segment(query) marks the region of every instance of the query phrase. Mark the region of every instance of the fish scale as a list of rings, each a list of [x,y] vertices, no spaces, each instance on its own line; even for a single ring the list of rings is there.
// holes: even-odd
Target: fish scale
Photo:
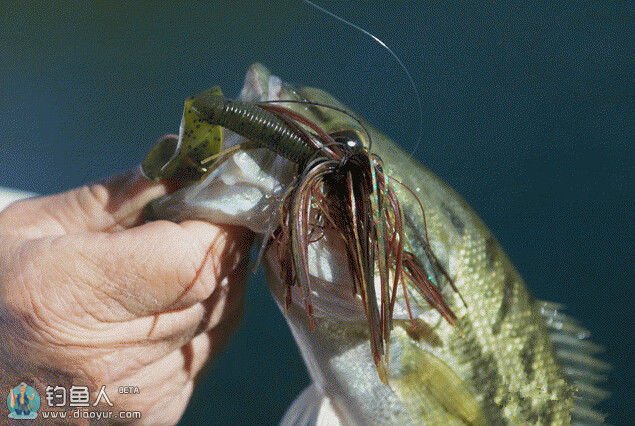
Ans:
[[[311,288],[316,314],[313,332],[305,311],[301,292],[296,286],[290,290],[292,303],[286,307],[287,283],[275,248],[269,248],[264,257],[270,291],[286,318],[314,383],[287,412],[282,424],[315,423],[327,418],[335,424],[514,424],[563,425],[579,422],[587,424],[602,423],[605,417],[593,407],[608,396],[599,386],[609,366],[595,357],[600,348],[588,340],[590,334],[564,313],[558,304],[534,300],[507,256],[479,217],[455,191],[376,129],[364,122],[365,130],[349,116],[327,108],[295,103],[286,106],[329,132],[347,130],[368,131],[373,153],[380,157],[403,210],[407,246],[424,268],[458,319],[453,327],[413,289],[408,290],[415,318],[412,324],[405,313],[403,292],[399,289],[393,326],[390,338],[388,384],[382,383],[375,369],[369,343],[370,335],[360,298],[341,288],[351,288],[351,273],[341,266],[342,246],[325,237],[311,243]],[[152,204],[157,218],[180,220],[195,218],[244,226],[261,233],[265,232],[276,204],[295,169],[279,156],[272,160],[272,152],[262,149],[235,153],[204,179]],[[346,109],[344,105],[320,89],[287,86],[258,63],[250,68],[243,93],[245,102],[286,99],[307,100]],[[421,202],[428,222],[425,228],[420,206],[413,192]],[[259,179],[264,176],[275,182],[264,187]],[[235,159],[250,156],[249,166]],[[454,291],[444,272],[448,273],[459,293]],[[232,211],[231,196],[240,201]],[[262,197],[252,197],[254,189],[261,191]],[[224,198],[216,199],[213,194],[223,194]]]
[[[437,255],[452,277],[467,306],[462,306],[458,297],[452,296],[452,307],[459,318],[456,328],[444,327],[440,333],[448,349],[445,357],[459,359],[459,364],[471,365],[471,374],[464,369],[458,370],[468,387],[478,392],[473,396],[482,402],[484,415],[488,424],[505,423],[568,424],[573,403],[573,387],[566,382],[564,373],[558,364],[542,319],[522,280],[483,223],[459,196],[433,174],[422,167],[392,144],[386,144],[382,134],[373,132],[375,152],[388,164],[392,164],[389,174],[410,187],[419,188],[418,195],[426,211],[429,236],[433,247],[443,246],[447,256]],[[419,210],[407,196],[403,196],[404,211],[413,216]]]

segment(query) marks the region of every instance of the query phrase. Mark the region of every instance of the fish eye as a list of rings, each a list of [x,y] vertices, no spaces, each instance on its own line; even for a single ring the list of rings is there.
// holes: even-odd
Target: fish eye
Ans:
[[[358,131],[352,130],[344,130],[340,131],[334,132],[329,135],[336,141],[341,144],[345,145],[351,149],[360,149],[364,147],[364,143]]]

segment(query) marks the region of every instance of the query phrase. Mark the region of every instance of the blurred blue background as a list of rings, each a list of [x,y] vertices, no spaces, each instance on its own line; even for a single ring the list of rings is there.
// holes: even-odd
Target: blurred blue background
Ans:
[[[442,2],[324,2],[325,6],[380,36],[400,56],[412,73],[423,100],[423,140],[415,150],[418,120],[413,93],[394,61],[370,39],[297,1],[237,2],[28,2],[0,2],[0,185],[44,193],[61,191],[135,166],[160,134],[177,131],[184,98],[213,85],[221,85],[226,94],[238,94],[246,68],[257,60],[288,81],[322,87],[340,98],[402,144],[459,191],[491,227],[537,297],[564,303],[607,349],[605,357],[614,367],[607,386],[614,396],[602,405],[614,424],[633,424],[633,196],[633,10],[631,2],[486,2],[446,4]],[[199,383],[184,419],[184,424],[276,424],[295,395],[308,384],[308,376],[283,319],[268,294],[262,273],[250,280],[246,314],[240,330]]]

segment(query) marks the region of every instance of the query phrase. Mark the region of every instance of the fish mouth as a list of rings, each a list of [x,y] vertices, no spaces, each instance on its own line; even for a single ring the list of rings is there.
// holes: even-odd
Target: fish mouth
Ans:
[[[145,216],[147,220],[165,219],[175,221],[190,219],[199,219],[221,224],[235,225],[245,227],[258,234],[266,234],[276,221],[278,202],[296,172],[294,164],[270,151],[266,147],[235,152],[200,180],[186,185],[168,195],[153,201],[146,207]],[[255,103],[271,100],[293,99],[298,95],[262,64],[256,63],[249,67],[238,100]],[[157,148],[155,157],[159,158],[158,175],[162,166],[168,163],[178,148],[178,136],[170,135],[163,138]],[[245,141],[244,137],[224,128],[224,147],[228,149]]]

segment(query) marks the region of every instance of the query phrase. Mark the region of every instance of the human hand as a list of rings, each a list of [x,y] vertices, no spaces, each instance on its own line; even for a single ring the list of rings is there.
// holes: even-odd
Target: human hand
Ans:
[[[137,172],[131,172],[105,182],[82,187],[65,193],[16,202],[0,213],[0,389],[6,390],[23,381],[34,382],[41,395],[46,386],[88,386],[92,393],[91,402],[102,385],[106,385],[114,410],[141,411],[143,424],[175,424],[184,411],[192,391],[194,378],[209,358],[216,353],[237,325],[242,312],[246,263],[252,235],[240,228],[214,225],[199,221],[187,221],[179,224],[163,221],[142,224],[142,210],[146,203],[166,192],[163,186],[147,181]],[[116,388],[129,385],[140,387],[139,395],[118,395]]]

